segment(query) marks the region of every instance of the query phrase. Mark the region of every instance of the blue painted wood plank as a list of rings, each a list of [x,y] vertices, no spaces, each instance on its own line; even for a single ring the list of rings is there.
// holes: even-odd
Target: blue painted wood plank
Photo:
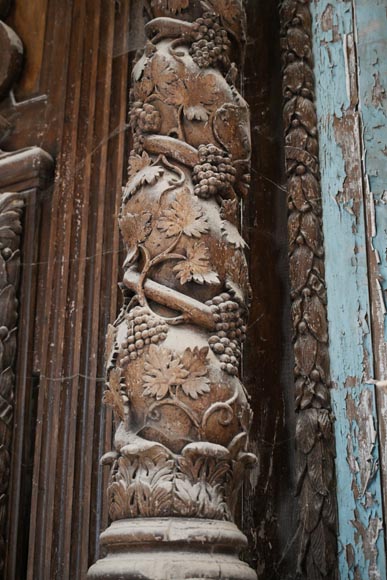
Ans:
[[[374,366],[374,376],[376,380],[382,477],[384,497],[384,513],[387,505],[387,326],[387,311],[386,307],[387,287],[387,108],[387,0],[355,0],[355,20],[357,36],[357,46],[359,77],[359,108],[362,124],[364,181],[366,186],[365,204],[367,215],[368,237],[369,273],[371,295]]]
[[[371,317],[368,274],[366,218],[364,207],[361,119],[359,112],[358,75],[356,48],[355,9],[353,2],[320,0],[312,0],[311,5],[314,22],[314,45],[317,109],[319,124],[320,152],[325,246],[333,410],[336,417],[335,430],[337,455],[336,464],[338,489],[340,569],[340,577],[344,580],[386,580],[382,495],[377,434],[378,425],[374,386],[366,383],[374,372],[372,335],[370,329]]]

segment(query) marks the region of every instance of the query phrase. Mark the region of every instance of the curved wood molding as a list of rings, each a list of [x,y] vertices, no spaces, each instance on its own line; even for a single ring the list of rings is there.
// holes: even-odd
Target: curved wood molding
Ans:
[[[299,525],[298,532],[299,550],[298,563],[299,573],[306,579],[337,579],[337,515],[334,464],[335,448],[330,397],[330,385],[327,318],[321,195],[319,172],[317,121],[314,100],[314,83],[311,18],[308,0],[284,0],[281,5],[281,33],[283,57],[283,80],[285,149],[289,211],[288,226],[289,236],[292,313],[294,336],[296,407],[297,416],[296,431],[297,469],[296,482],[299,499]]]
[[[232,521],[244,472],[256,459],[248,450],[248,436],[252,414],[246,392],[239,376],[242,343],[245,337],[250,292],[244,242],[238,230],[240,196],[247,194],[249,181],[250,127],[248,107],[235,85],[243,55],[245,16],[240,0],[224,4],[223,0],[152,0],[147,5],[150,21],[146,26],[147,40],[143,53],[134,65],[130,117],[134,148],[129,157],[129,179],[123,194],[119,224],[127,252],[124,267],[125,304],[116,321],[108,329],[106,356],[108,382],[104,401],[113,408],[117,425],[113,450],[103,457],[102,463],[112,465],[108,490],[110,519],[114,522],[100,537],[108,555],[89,570],[89,578],[161,578],[176,580],[193,577],[255,579],[255,573],[237,557],[247,540]]]

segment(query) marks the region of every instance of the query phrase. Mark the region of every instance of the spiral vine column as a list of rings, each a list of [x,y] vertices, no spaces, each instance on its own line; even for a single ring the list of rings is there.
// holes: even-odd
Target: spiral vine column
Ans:
[[[247,540],[232,521],[245,469],[256,461],[247,449],[251,413],[247,395],[239,376],[242,343],[245,337],[250,290],[244,250],[245,243],[238,230],[240,198],[248,193],[250,153],[249,108],[235,86],[242,61],[246,19],[240,0],[151,0],[146,6],[149,18],[146,28],[147,42],[133,69],[130,117],[134,147],[129,159],[129,179],[123,193],[119,224],[127,251],[124,267],[124,305],[117,319],[107,330],[107,388],[104,401],[113,407],[117,425],[113,449],[101,459],[110,466],[109,511],[112,524],[100,537],[106,556],[89,569],[88,578],[131,578],[183,580],[196,578],[240,580],[256,579],[255,573],[237,557]]]

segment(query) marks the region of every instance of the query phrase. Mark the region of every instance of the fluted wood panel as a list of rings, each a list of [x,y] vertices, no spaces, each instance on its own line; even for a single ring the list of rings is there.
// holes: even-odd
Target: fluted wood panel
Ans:
[[[31,111],[36,105],[36,86],[44,106],[41,116],[29,121],[34,128],[27,133],[18,122],[6,146],[13,148],[39,139],[56,158],[56,177],[51,199],[44,195],[39,264],[39,292],[36,309],[34,370],[39,381],[28,553],[20,553],[22,538],[19,532],[18,542],[9,547],[8,578],[24,577],[26,558],[28,562],[27,577],[51,580],[55,578],[82,578],[91,560],[95,560],[100,529],[106,526],[102,478],[106,476],[99,466],[98,459],[111,435],[105,409],[101,409],[103,381],[103,339],[107,323],[116,313],[118,296],[119,242],[114,218],[117,214],[124,166],[127,91],[130,1],[115,3],[107,0],[66,2],[48,0],[44,16],[46,20],[42,65],[37,81],[34,67],[34,84],[30,99],[15,107],[32,117]],[[28,82],[24,82],[23,97],[28,97]],[[17,27],[18,17],[17,11],[12,17]]]

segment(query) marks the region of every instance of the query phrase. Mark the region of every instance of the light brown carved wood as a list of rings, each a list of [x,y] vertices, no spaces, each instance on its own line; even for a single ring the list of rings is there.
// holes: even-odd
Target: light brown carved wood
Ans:
[[[321,194],[318,154],[317,120],[315,107],[311,17],[308,2],[303,0],[284,0],[281,5],[281,28],[283,59],[283,78],[285,149],[289,211],[288,224],[294,355],[295,401],[297,415],[296,434],[297,467],[296,476],[296,487],[299,500],[299,524],[297,533],[299,573],[306,578],[337,578],[337,541],[336,537],[337,515],[334,466],[335,449],[329,388],[330,384],[324,255]]]
[[[232,521],[245,469],[256,460],[247,448],[251,414],[247,395],[238,375],[250,298],[247,266],[243,251],[245,243],[239,232],[239,199],[248,193],[251,149],[248,107],[235,85],[243,58],[245,35],[245,16],[241,3],[236,0],[225,7],[216,0],[201,2],[181,0],[173,3],[151,1],[148,7],[147,42],[133,69],[130,117],[134,146],[129,158],[129,178],[123,192],[119,222],[127,253],[124,264],[124,303],[118,318],[108,329],[106,355],[108,385],[103,400],[113,408],[116,421],[114,449],[103,456],[103,463],[110,465],[109,513],[113,523],[100,538],[109,554],[88,571],[91,578],[135,577],[180,579],[195,576],[210,578],[255,578],[255,574],[234,556],[245,541],[233,523],[216,527],[215,520]],[[157,539],[164,536],[166,554],[160,554]],[[189,543],[197,553],[195,565],[189,553]],[[147,546],[147,557],[140,556],[141,547]],[[191,540],[182,532],[186,526],[190,530]],[[151,529],[145,518],[153,518]],[[232,552],[227,557],[224,546]],[[119,549],[120,558],[112,556]]]

